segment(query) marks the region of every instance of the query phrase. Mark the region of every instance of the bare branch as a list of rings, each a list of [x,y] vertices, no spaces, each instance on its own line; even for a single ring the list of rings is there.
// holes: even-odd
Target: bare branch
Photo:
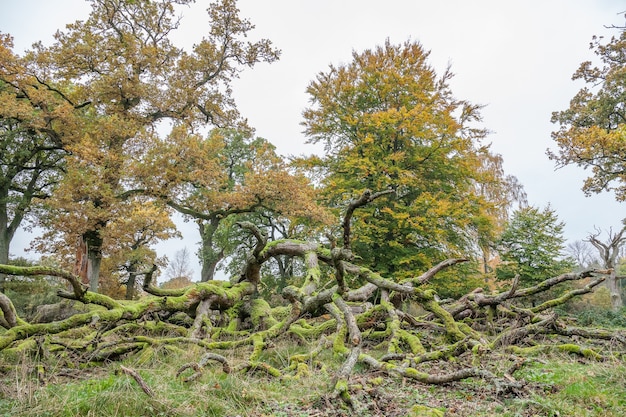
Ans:
[[[351,201],[347,209],[342,223],[343,233],[344,249],[350,249],[350,239],[351,229],[350,224],[354,211],[358,208],[368,204],[378,198],[385,195],[390,194],[396,192],[393,190],[387,190],[372,194],[370,190],[366,190],[358,199]]]

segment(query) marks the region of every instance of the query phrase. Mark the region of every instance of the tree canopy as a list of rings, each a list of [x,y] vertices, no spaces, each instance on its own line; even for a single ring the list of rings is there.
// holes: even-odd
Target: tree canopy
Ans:
[[[519,183],[512,177],[506,177],[498,167],[498,156],[491,153],[487,144],[483,143],[487,131],[480,127],[480,107],[454,97],[448,83],[452,75],[448,70],[440,77],[428,63],[429,53],[418,43],[410,41],[396,46],[387,41],[384,45],[361,53],[353,52],[352,62],[339,66],[331,66],[327,72],[320,73],[307,89],[312,105],[304,111],[305,132],[311,143],[323,143],[326,154],[300,162],[319,176],[325,202],[331,207],[342,208],[351,199],[368,189],[374,192],[389,190],[394,192],[363,209],[368,213],[355,221],[353,250],[360,256],[381,271],[403,277],[413,274],[419,268],[432,266],[433,260],[476,251],[476,247],[494,239],[497,228],[506,219],[508,206],[521,196]]]
[[[232,218],[246,214],[266,212],[272,217],[295,220],[299,218],[324,222],[326,217],[323,209],[316,204],[315,194],[306,177],[292,173],[283,159],[275,153],[275,147],[263,138],[253,138],[249,132],[232,129],[213,129],[205,138],[180,127],[150,150],[143,165],[144,172],[142,181],[146,188],[146,192],[158,198],[198,225],[201,239],[200,257],[202,264],[201,281],[213,280],[218,262],[233,254],[243,238],[237,236],[238,228]]]
[[[14,57],[6,47],[2,53],[12,65],[4,65],[0,80],[12,89],[6,92],[22,106],[31,108],[30,112],[47,114],[30,122],[30,127],[51,132],[70,154],[67,159],[67,172],[52,197],[47,202],[51,214],[40,224],[58,237],[52,241],[71,246],[79,236],[87,245],[91,289],[97,292],[102,255],[120,235],[112,233],[112,225],[117,218],[131,219],[133,215],[146,216],[140,209],[143,203],[134,191],[141,172],[142,157],[156,142],[166,119],[174,126],[184,125],[194,129],[207,125],[245,126],[236,109],[229,86],[242,69],[263,61],[270,62],[278,58],[278,53],[266,39],[253,43],[242,40],[254,26],[240,17],[234,0],[225,0],[212,3],[208,10],[208,28],[189,52],[173,44],[170,35],[180,27],[173,2],[167,0],[143,2],[119,0],[93,0],[89,19],[71,24],[55,34],[55,43],[49,47],[38,44],[23,57]],[[135,233],[115,227],[116,232]],[[175,2],[184,5],[190,1]]]
[[[620,202],[626,200],[626,159],[624,143],[626,139],[626,28],[619,28],[620,34],[612,37],[607,43],[602,37],[594,37],[590,47],[599,59],[599,66],[590,61],[583,62],[573,76],[573,80],[582,80],[587,84],[572,98],[569,109],[553,113],[552,122],[559,124],[559,130],[554,132],[552,136],[558,147],[557,151],[548,151],[549,157],[555,161],[557,166],[576,165],[591,170],[592,175],[585,180],[583,187],[584,192],[588,194],[604,191],[613,191]]]

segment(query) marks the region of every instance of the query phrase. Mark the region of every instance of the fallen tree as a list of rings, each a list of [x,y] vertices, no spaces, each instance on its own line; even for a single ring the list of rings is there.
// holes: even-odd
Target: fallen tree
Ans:
[[[201,347],[205,352],[198,361],[181,366],[177,376],[190,383],[199,377],[210,362],[219,362],[224,372],[260,372],[275,378],[295,378],[310,371],[320,353],[328,349],[344,358],[342,366],[334,372],[331,390],[350,405],[350,379],[356,364],[361,363],[373,371],[390,376],[398,375],[424,384],[444,384],[468,378],[481,378],[492,384],[497,393],[514,392],[524,386],[512,374],[522,366],[525,357],[539,352],[562,351],[599,361],[610,355],[623,360],[626,346],[626,332],[578,327],[556,314],[554,308],[573,298],[593,291],[610,271],[590,270],[558,276],[529,288],[518,288],[517,280],[505,291],[493,295],[477,289],[457,300],[443,303],[427,285],[438,272],[468,260],[449,258],[419,276],[397,282],[357,264],[350,250],[350,219],[355,209],[386,193],[365,194],[350,205],[343,222],[344,246],[329,248],[318,243],[289,240],[268,241],[261,231],[249,222],[239,224],[253,235],[256,243],[236,280],[201,282],[179,290],[163,290],[152,285],[152,276],[157,268],[145,272],[144,289],[149,295],[135,301],[120,301],[88,290],[77,275],[53,268],[0,265],[0,273],[25,276],[48,275],[66,279],[71,290],[59,291],[58,295],[93,307],[63,320],[46,323],[30,323],[18,316],[10,299],[0,293],[0,324],[4,329],[0,334],[0,348],[5,359],[19,353],[36,352],[40,355],[53,355],[71,365],[106,362],[138,354],[148,356],[158,347],[166,346],[173,351],[189,345]],[[262,265],[279,254],[300,257],[306,270],[301,285],[285,287],[281,294],[289,304],[273,306],[258,295]],[[275,341],[287,338],[311,348],[306,355],[292,355],[283,367],[261,360],[269,354]],[[246,360],[234,366],[221,352],[246,347],[249,353]],[[489,358],[495,354],[510,357],[511,367],[503,372],[490,366]],[[584,286],[557,292],[563,283],[586,280]],[[553,296],[534,306],[529,301],[549,291]],[[145,384],[136,373],[124,367],[125,372]],[[420,308],[421,313],[409,313],[408,305]],[[611,351],[599,349],[603,343],[612,345]]]

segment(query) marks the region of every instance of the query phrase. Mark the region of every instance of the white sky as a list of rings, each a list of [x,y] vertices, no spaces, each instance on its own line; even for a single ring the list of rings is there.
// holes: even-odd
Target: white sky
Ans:
[[[276,145],[280,153],[287,155],[312,153],[313,147],[305,145],[300,124],[302,111],[307,105],[306,87],[319,71],[326,71],[329,64],[349,63],[353,50],[360,51],[383,44],[387,37],[395,44],[410,40],[419,41],[431,54],[431,63],[440,75],[449,63],[455,75],[450,87],[457,98],[483,105],[484,127],[493,132],[489,137],[494,151],[503,155],[507,173],[517,176],[525,188],[531,204],[542,208],[549,204],[566,224],[565,237],[571,242],[584,239],[595,228],[619,228],[625,207],[608,194],[585,197],[580,189],[586,172],[576,167],[557,170],[545,154],[547,148],[554,147],[549,134],[558,127],[550,123],[551,112],[566,109],[570,100],[583,85],[570,79],[582,61],[595,59],[588,46],[592,36],[618,34],[604,26],[625,24],[622,12],[626,10],[623,0],[411,0],[239,0],[241,14],[257,26],[249,38],[269,38],[282,52],[281,60],[272,64],[261,64],[243,74],[233,87],[240,111],[257,133]],[[39,39],[49,45],[55,32],[74,20],[87,18],[90,4],[83,0],[0,0],[0,31],[14,36],[16,51],[22,51]],[[194,6],[182,9],[185,16],[178,40],[191,44],[205,32],[207,0],[198,0]],[[192,223],[181,224],[185,240],[159,245],[159,251],[171,255],[184,245],[194,252],[199,238]],[[10,253],[20,256],[30,240],[24,233],[14,240]]]

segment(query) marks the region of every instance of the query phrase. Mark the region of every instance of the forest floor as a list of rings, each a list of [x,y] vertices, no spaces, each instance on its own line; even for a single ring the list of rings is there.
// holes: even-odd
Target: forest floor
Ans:
[[[489,383],[480,379],[470,379],[443,385],[426,385],[399,377],[390,378],[357,366],[350,380],[350,390],[354,403],[352,410],[332,395],[331,377],[343,361],[329,353],[319,358],[324,365],[310,363],[312,371],[296,379],[276,379],[260,373],[225,374],[220,366],[207,365],[198,379],[186,383],[176,374],[182,365],[197,361],[203,353],[199,348],[173,352],[165,347],[149,357],[136,355],[124,361],[81,369],[60,368],[35,358],[0,358],[0,416],[229,416],[233,417],[378,416],[511,416],[587,416],[626,417],[626,361],[615,359],[600,362],[566,354],[543,355],[527,359],[523,367],[514,374],[515,380],[524,381],[522,388],[513,392],[500,393]],[[273,350],[272,361],[279,362],[306,348],[290,340],[284,340]],[[234,363],[247,352],[243,349],[235,352],[219,352]],[[492,366],[505,368],[510,365],[503,359],[500,366],[495,352],[492,357],[482,358]],[[429,372],[436,371],[438,367],[455,367],[453,362],[429,364]],[[129,369],[138,373],[139,381],[128,374]],[[147,386],[149,394],[140,385],[139,380]]]

